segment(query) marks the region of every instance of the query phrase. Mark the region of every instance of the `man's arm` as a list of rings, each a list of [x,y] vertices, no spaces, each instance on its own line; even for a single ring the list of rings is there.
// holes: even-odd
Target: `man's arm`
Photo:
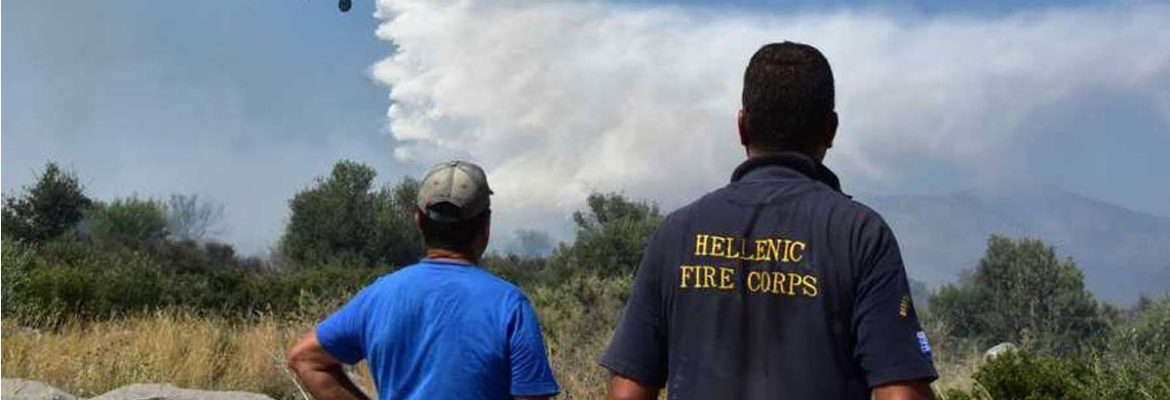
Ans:
[[[662,307],[662,272],[667,261],[666,242],[678,240],[665,235],[676,236],[679,231],[673,215],[667,217],[649,241],[635,275],[632,291],[609,344],[597,361],[611,373],[607,388],[607,399],[614,400],[637,399],[656,399],[660,388],[668,381],[668,363],[667,322]]]
[[[935,400],[935,396],[927,380],[915,380],[911,381],[894,382],[874,388],[874,400]]]
[[[289,351],[287,359],[289,367],[293,370],[302,383],[316,399],[368,400],[368,396],[346,375],[340,362],[325,351],[318,340],[315,330],[311,330]]]
[[[547,353],[544,345],[543,334],[537,315],[524,295],[519,293],[508,323],[508,357],[510,361],[510,391],[516,400],[548,399],[558,394],[560,390],[548,361]]]
[[[615,373],[610,376],[607,393],[607,400],[653,400],[658,398],[659,391],[659,387],[647,386],[636,381]]]
[[[929,383],[939,376],[933,365],[931,349],[926,335],[918,321],[899,247],[893,233],[876,212],[865,219],[859,232],[861,255],[857,262],[853,323],[855,335],[854,355],[877,399],[934,399]]]

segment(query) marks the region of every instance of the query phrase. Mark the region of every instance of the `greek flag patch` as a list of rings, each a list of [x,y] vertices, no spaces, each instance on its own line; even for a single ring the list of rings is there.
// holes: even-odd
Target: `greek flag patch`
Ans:
[[[932,357],[932,352],[931,347],[928,341],[927,336],[924,331],[918,331],[916,335],[918,340],[920,350],[922,354],[928,358]]]

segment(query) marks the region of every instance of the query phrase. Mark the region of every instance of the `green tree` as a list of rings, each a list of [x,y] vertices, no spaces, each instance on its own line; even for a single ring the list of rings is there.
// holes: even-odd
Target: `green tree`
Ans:
[[[166,207],[163,203],[149,199],[145,200],[134,197],[129,197],[115,200],[107,204],[98,204],[82,223],[82,230],[86,237],[94,241],[127,244],[136,244],[161,241],[168,236],[168,222],[166,212]]]
[[[621,276],[631,276],[640,262],[646,243],[664,218],[655,204],[643,201],[632,201],[619,194],[591,194],[586,201],[587,209],[573,213],[573,219],[577,227],[576,238],[571,246],[561,245],[549,260],[549,270],[554,278],[584,273],[593,274],[604,277]]]
[[[376,247],[384,252],[384,258],[392,265],[401,266],[413,263],[419,259],[423,246],[423,239],[421,233],[417,227],[413,216],[420,182],[410,177],[405,177],[394,186],[382,188],[377,195],[377,210],[375,217],[378,235]]]
[[[1143,296],[1135,309],[1135,314],[1132,319],[1118,328],[1115,333],[1114,339],[1110,341],[1114,353],[1127,357],[1136,358],[1149,358],[1155,362],[1170,366],[1170,296],[1165,296],[1159,300],[1153,301]]]
[[[19,196],[10,197],[6,196],[3,200],[2,222],[4,238],[22,241],[31,244],[40,244],[57,237],[73,229],[83,218],[86,212],[94,202],[84,194],[84,189],[75,173],[63,170],[54,162],[48,162],[34,185],[24,188],[24,193]]]
[[[1077,349],[1086,340],[1104,332],[1108,326],[1095,299],[1084,287],[1082,273],[1071,259],[1059,260],[1052,248],[1037,240],[1025,239],[1016,241],[1000,236],[991,236],[985,254],[974,270],[964,274],[957,285],[945,285],[930,303],[932,317],[942,320],[955,336],[976,340],[983,345],[1004,341],[1022,343],[1042,353],[1066,353]]]
[[[315,186],[296,194],[290,202],[291,215],[280,245],[281,252],[290,260],[301,266],[337,263],[369,267],[388,263],[400,265],[417,260],[421,248],[419,236],[410,218],[418,183],[411,179],[403,180],[398,186],[374,191],[373,186],[376,173],[371,167],[352,161],[344,160],[335,164],[329,177],[318,178]]]

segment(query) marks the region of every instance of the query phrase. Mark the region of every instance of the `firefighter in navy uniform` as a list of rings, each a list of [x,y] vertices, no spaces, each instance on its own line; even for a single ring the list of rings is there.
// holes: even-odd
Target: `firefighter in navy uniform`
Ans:
[[[834,107],[834,85],[829,63],[819,51],[808,45],[787,42],[765,45],[753,55],[745,73],[742,109],[738,116],[739,135],[749,157],[733,173],[729,184],[670,214],[649,242],[636,276],[633,291],[612,340],[598,362],[611,371],[608,399],[654,399],[665,386],[670,399],[722,400],[727,399],[934,399],[929,383],[937,378],[928,343],[915,314],[899,249],[891,230],[877,213],[842,193],[837,176],[821,163],[834,139],[838,122]]]

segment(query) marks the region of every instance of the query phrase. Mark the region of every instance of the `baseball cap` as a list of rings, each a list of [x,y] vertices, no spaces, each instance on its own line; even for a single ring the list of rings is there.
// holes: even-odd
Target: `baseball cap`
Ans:
[[[451,222],[470,219],[479,215],[490,208],[490,196],[492,192],[488,185],[486,175],[480,167],[472,163],[463,161],[451,161],[435,165],[426,175],[419,187],[417,202],[417,208],[432,220]]]

